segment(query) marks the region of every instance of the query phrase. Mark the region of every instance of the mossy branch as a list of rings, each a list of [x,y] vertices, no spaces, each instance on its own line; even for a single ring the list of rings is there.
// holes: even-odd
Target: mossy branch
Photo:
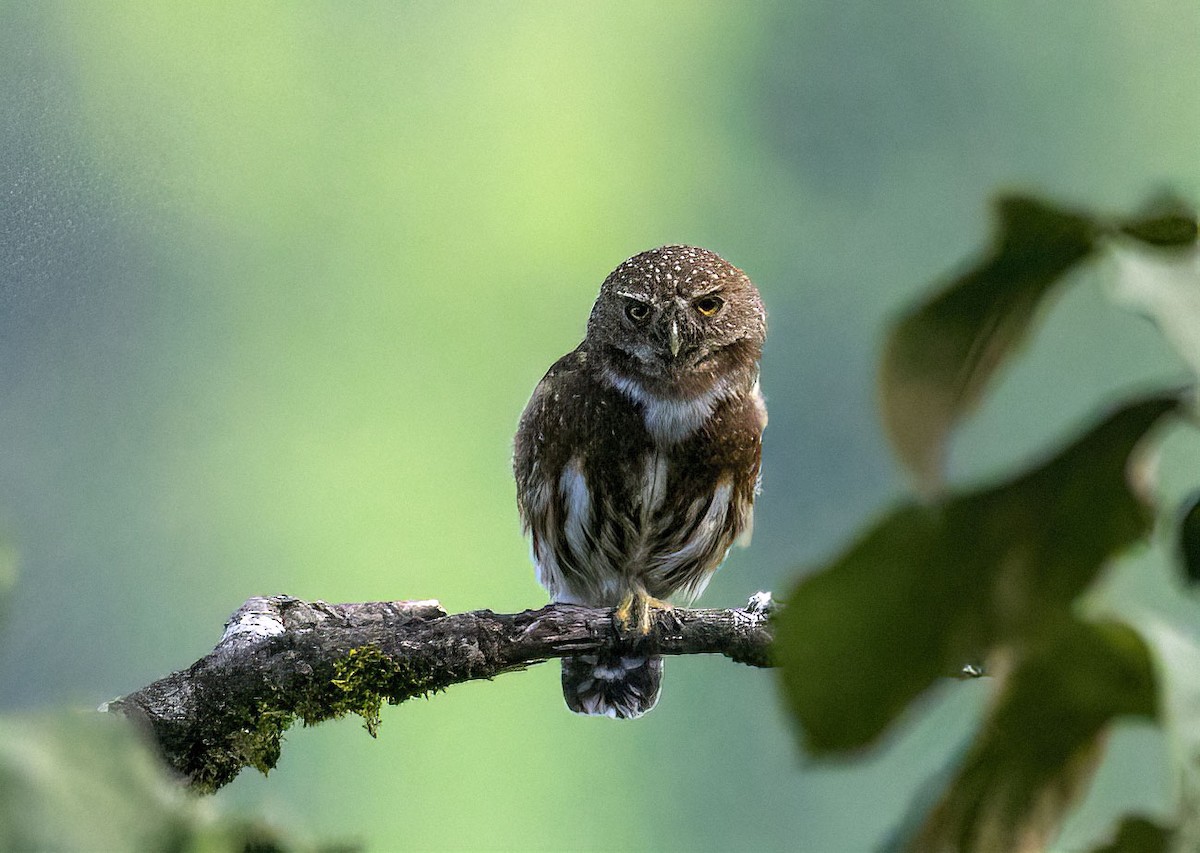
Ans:
[[[497,614],[487,610],[448,615],[436,601],[377,602],[333,605],[282,596],[251,598],[233,615],[217,648],[196,663],[104,706],[143,725],[169,764],[194,788],[208,793],[226,784],[248,765],[266,773],[278,762],[283,732],[297,719],[307,725],[351,713],[360,715],[373,736],[383,702],[395,704],[468,680],[487,679],[557,657],[608,650],[650,654],[721,654],[751,666],[771,666],[770,593],[757,593],[744,608],[724,610],[679,609],[656,613],[648,636],[630,636],[619,629],[611,610],[559,604],[513,614]]]

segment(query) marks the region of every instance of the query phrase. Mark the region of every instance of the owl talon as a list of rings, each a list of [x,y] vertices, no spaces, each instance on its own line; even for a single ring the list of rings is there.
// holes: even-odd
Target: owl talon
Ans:
[[[653,623],[653,610],[670,611],[674,609],[670,603],[653,597],[644,591],[633,593],[626,593],[613,614],[619,629],[624,634],[635,634],[645,636],[649,634]]]
[[[632,629],[632,613],[635,597],[633,593],[627,593],[623,598],[614,612],[614,617],[621,633],[630,633]]]
[[[639,614],[639,627],[640,633],[644,636],[649,634],[652,625],[653,613],[655,610],[667,612],[674,610],[673,605],[668,602],[648,596],[641,600],[645,604]]]

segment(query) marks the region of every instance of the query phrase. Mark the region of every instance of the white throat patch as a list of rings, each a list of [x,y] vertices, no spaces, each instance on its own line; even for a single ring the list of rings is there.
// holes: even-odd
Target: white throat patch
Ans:
[[[643,386],[635,380],[620,376],[607,368],[603,374],[612,386],[643,408],[645,427],[660,445],[671,445],[689,437],[711,417],[716,406],[729,393],[725,383],[721,382],[707,392],[691,399],[679,400],[665,399],[647,392]]]

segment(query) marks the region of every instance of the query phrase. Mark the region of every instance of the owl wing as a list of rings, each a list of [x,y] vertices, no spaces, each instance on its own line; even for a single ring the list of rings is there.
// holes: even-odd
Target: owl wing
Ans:
[[[598,388],[587,364],[588,354],[581,348],[567,355],[553,365],[535,389],[521,419],[514,443],[514,472],[517,485],[517,501],[525,531],[529,533],[538,579],[554,601],[597,604],[609,597],[598,590],[598,585],[607,577],[593,549],[595,533],[591,526],[594,483],[584,476],[579,460],[598,431],[596,412]]]
[[[528,531],[534,524],[535,517],[544,513],[551,498],[554,484],[566,461],[564,450],[572,446],[576,431],[562,404],[564,390],[578,381],[587,357],[577,349],[556,361],[536,386],[522,414],[514,441],[513,469],[517,487],[517,501],[524,530]]]

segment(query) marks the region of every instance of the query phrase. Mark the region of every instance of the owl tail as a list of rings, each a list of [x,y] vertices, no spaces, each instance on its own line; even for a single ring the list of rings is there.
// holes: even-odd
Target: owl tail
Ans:
[[[616,655],[611,653],[562,658],[562,686],[566,703],[573,712],[588,715],[598,715],[624,719],[636,718],[652,709],[659,697],[664,662],[662,656],[636,657]]]

